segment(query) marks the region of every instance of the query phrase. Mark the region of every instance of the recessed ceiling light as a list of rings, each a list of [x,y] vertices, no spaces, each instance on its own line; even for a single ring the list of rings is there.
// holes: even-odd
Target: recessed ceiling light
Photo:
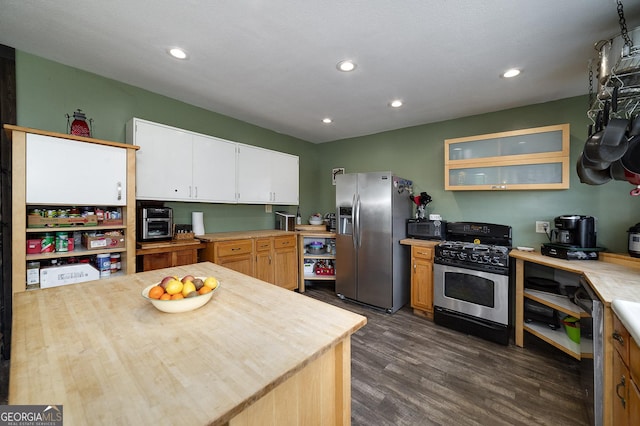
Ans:
[[[187,54],[183,49],[179,48],[169,48],[168,53],[173,57],[179,59],[187,59],[188,55]]]
[[[343,60],[336,65],[336,67],[339,71],[348,72],[353,71],[356,67],[357,66],[353,61],[349,60]]]
[[[404,103],[400,100],[394,100],[390,102],[389,105],[394,108],[398,108],[402,106],[403,104]]]
[[[502,75],[502,77],[506,78],[510,78],[518,76],[521,72],[521,70],[515,68],[505,71]]]
[[[331,118],[327,117],[328,118],[325,118],[321,121],[325,124],[331,124],[333,120]]]

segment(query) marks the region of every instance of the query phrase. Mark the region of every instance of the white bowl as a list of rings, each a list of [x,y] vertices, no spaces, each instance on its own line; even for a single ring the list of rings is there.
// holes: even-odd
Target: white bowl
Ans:
[[[325,221],[321,218],[312,216],[312,217],[309,218],[309,224],[314,225],[322,225],[324,222]]]
[[[216,288],[206,294],[193,297],[175,300],[166,300],[152,299],[148,297],[149,290],[159,284],[157,283],[145,287],[142,292],[142,296],[153,304],[154,307],[163,312],[172,313],[188,312],[200,308],[210,301],[213,295],[220,287],[220,281],[216,287]],[[201,277],[196,278],[201,278],[204,282],[205,278]]]

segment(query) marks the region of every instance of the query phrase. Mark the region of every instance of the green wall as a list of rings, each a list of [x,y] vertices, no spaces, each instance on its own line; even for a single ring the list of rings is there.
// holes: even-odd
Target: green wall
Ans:
[[[314,195],[305,189],[314,186],[317,166],[316,155],[318,149],[317,145],[255,126],[119,82],[40,58],[17,50],[16,55],[17,111],[18,125],[63,133],[67,133],[67,115],[80,108],[93,120],[93,137],[125,143],[125,124],[132,116],[234,141],[267,148],[300,156],[300,202],[303,215],[311,215],[313,211],[305,211],[305,206],[313,206]],[[274,227],[274,213],[265,213],[265,205],[236,205],[189,203],[165,203],[174,208],[175,223],[191,223],[191,211],[203,211],[206,232],[218,232],[232,230],[269,229]],[[295,212],[296,206],[273,206],[273,210],[283,210]],[[227,182],[216,182],[223,186]]]
[[[589,121],[586,115],[588,97],[580,96],[563,100],[402,129],[368,136],[337,141],[320,145],[322,174],[328,180],[333,167],[346,167],[346,173],[381,170],[390,170],[399,175],[414,181],[414,193],[426,192],[434,198],[427,210],[431,213],[439,213],[445,219],[451,221],[478,221],[512,225],[514,244],[539,248],[540,244],[547,241],[545,234],[535,234],[535,220],[553,221],[554,217],[564,214],[594,215],[598,220],[598,244],[616,252],[627,252],[627,229],[640,221],[640,198],[628,195],[633,186],[625,182],[611,181],[605,185],[593,186],[580,183],[575,170],[575,164],[586,140]],[[570,188],[566,190],[522,191],[444,191],[444,139],[558,124],[571,123],[571,163]],[[322,209],[332,208],[335,188],[327,186],[322,196]]]
[[[299,139],[283,135],[131,86],[18,51],[16,57],[19,125],[66,133],[66,114],[80,107],[94,122],[94,137],[124,142],[126,121],[134,116],[218,137],[298,155],[300,159],[300,207],[304,217],[316,212],[334,211],[335,188],[331,183],[331,168],[344,166],[347,172],[390,170],[403,177],[414,180],[415,193],[426,191],[434,198],[427,212],[441,214],[444,219],[452,221],[478,221],[507,224],[513,227],[514,245],[538,246],[545,241],[545,235],[534,233],[536,220],[552,221],[554,217],[563,214],[583,214],[598,217],[598,243],[612,251],[627,252],[627,229],[640,221],[639,198],[630,197],[631,184],[613,181],[601,186],[591,186],[579,183],[574,167],[587,135],[587,97],[583,96],[365,136],[315,145]],[[444,191],[444,139],[556,124],[571,123],[571,168],[570,189],[550,191]],[[263,205],[234,205],[187,203],[168,203],[175,209],[176,223],[190,223],[192,211],[204,211],[206,232],[272,228],[274,214],[266,213]],[[294,206],[274,206],[274,210],[296,211]]]

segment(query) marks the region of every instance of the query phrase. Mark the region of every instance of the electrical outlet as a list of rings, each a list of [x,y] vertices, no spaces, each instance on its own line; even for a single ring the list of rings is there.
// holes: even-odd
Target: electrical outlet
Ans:
[[[549,229],[549,225],[550,225],[548,221],[536,221],[536,233],[548,233]]]

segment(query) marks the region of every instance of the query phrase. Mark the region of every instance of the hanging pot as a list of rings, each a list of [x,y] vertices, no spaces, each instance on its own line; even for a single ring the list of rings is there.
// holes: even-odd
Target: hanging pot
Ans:
[[[602,132],[598,132],[590,137],[585,144],[584,151],[584,155],[592,162],[606,162],[610,163],[619,159],[624,155],[627,150],[627,142],[626,133],[628,125],[628,119],[612,118]],[[599,168],[601,171],[603,168]]]
[[[631,184],[636,186],[636,188],[629,193],[634,196],[640,195],[640,136],[638,127],[640,127],[637,123],[640,123],[640,120],[637,116],[632,126],[631,132],[633,135],[629,140],[627,150],[620,161],[623,167],[626,180]]]
[[[617,161],[611,163],[610,168],[610,172],[612,179],[619,181],[627,181],[626,175],[625,174],[625,170],[621,160],[617,160]]]
[[[610,57],[611,47],[612,45],[611,40],[601,40],[595,44],[594,48],[599,52],[599,60],[598,75],[599,83],[602,85],[606,84],[610,76],[611,66],[610,61],[609,63]]]
[[[602,170],[597,170],[590,168],[586,167],[584,163],[584,156],[582,152],[578,159],[576,166],[577,173],[581,183],[584,183],[590,185],[601,185],[610,181],[611,179],[611,174],[609,168]]]

